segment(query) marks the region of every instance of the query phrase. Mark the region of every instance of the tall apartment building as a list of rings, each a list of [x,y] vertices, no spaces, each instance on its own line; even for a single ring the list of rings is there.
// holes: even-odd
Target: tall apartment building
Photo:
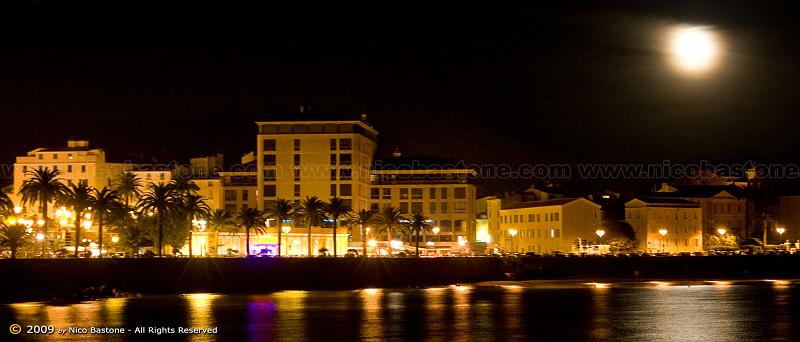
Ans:
[[[337,196],[343,198],[354,210],[369,209],[369,173],[375,151],[378,132],[365,122],[366,117],[362,116],[361,120],[314,120],[302,115],[297,116],[257,122],[258,129],[256,154],[257,176],[257,207],[262,210],[278,198],[293,200],[299,200],[307,196],[316,196],[324,200]]]
[[[477,175],[476,171],[439,158],[406,158],[395,152],[394,157],[375,161],[371,175],[370,208],[377,211],[390,206],[399,208],[403,213],[421,213],[432,220],[431,224],[441,228],[437,236],[428,231],[422,234],[425,242],[434,240],[444,242],[475,241],[475,205],[476,191],[475,186],[469,183],[469,179]]]
[[[631,225],[639,243],[639,249],[648,252],[663,252],[674,253],[703,251],[703,235],[702,231],[703,213],[701,206],[697,203],[683,199],[657,198],[637,198],[626,202],[625,207],[626,221]]]
[[[572,246],[577,244],[579,239],[584,240],[594,240],[596,230],[601,227],[601,206],[584,198],[565,198],[504,204],[500,198],[492,198],[487,201],[487,218],[492,239],[501,247],[507,251],[549,253],[555,251],[568,252],[572,251]]]

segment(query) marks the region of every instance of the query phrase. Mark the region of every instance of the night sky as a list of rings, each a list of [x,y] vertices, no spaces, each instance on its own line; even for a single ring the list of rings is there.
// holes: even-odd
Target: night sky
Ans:
[[[225,1],[193,1],[166,7],[159,1],[4,1],[0,6],[1,43],[0,104],[3,126],[0,160],[9,164],[14,156],[41,145],[62,145],[70,135],[85,137],[118,156],[138,152],[183,158],[219,150],[231,161],[255,147],[255,121],[305,105],[345,114],[367,113],[380,133],[381,155],[397,147],[407,154],[436,155],[480,163],[653,161],[667,159],[679,161],[796,160],[800,76],[800,48],[797,42],[798,22],[788,2],[688,1],[575,2],[530,2],[529,7],[495,7],[486,2],[470,5],[432,1],[418,3],[373,1],[347,6],[308,4],[289,6],[271,3],[232,5]],[[724,53],[716,70],[700,78],[677,74],[665,61],[664,30],[679,23],[712,27],[724,44]]]

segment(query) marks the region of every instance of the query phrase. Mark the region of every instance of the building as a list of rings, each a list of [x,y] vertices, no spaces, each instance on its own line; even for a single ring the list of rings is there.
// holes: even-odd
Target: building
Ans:
[[[379,212],[387,207],[397,207],[404,213],[421,213],[428,217],[433,225],[439,227],[438,233],[424,232],[421,236],[424,242],[430,241],[435,243],[440,247],[454,247],[457,242],[475,242],[475,206],[476,190],[469,180],[477,175],[476,171],[444,159],[431,157],[404,157],[397,151],[391,158],[386,158],[374,161],[370,178],[370,209]]]
[[[657,192],[648,195],[652,198],[668,198],[683,199],[700,205],[703,219],[702,223],[704,236],[718,234],[718,229],[725,229],[727,233],[742,239],[746,236],[747,222],[747,200],[742,188],[735,185],[675,185],[671,186],[663,185],[661,189]]]
[[[691,252],[699,252],[703,250],[703,235],[702,231],[703,211],[700,204],[688,200],[677,198],[648,198],[644,197],[634,199],[626,202],[625,207],[626,220],[632,227],[638,241],[640,250],[651,252],[666,252],[670,253]]]
[[[584,198],[564,198],[534,201],[503,203],[501,198],[494,198],[487,201],[487,217],[490,235],[500,248],[510,252],[529,252],[548,253],[556,251],[569,252],[579,241],[595,239],[597,230],[601,227],[601,206]]]
[[[279,198],[293,200],[299,200],[308,196],[316,196],[324,200],[334,197],[340,197],[355,210],[365,209],[369,208],[369,173],[376,147],[378,132],[367,123],[365,114],[360,120],[334,120],[298,115],[257,122],[258,127],[256,157],[257,205],[259,209],[263,209]]]

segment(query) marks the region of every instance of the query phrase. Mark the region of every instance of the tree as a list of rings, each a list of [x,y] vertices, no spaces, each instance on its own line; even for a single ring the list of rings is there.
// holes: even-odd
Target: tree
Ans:
[[[24,225],[16,224],[14,225],[0,225],[0,245],[7,247],[11,250],[11,259],[16,259],[17,249],[26,243],[27,243],[30,237]]]
[[[339,218],[343,216],[347,216],[352,210],[345,202],[342,198],[337,197],[333,197],[327,204],[324,209],[325,214],[333,220],[333,256],[337,258],[337,233]]]
[[[125,208],[130,207],[130,201],[132,197],[139,197],[142,193],[142,181],[137,175],[131,172],[126,172],[119,175],[112,184],[120,197],[124,199]]]
[[[180,199],[176,192],[169,185],[151,183],[146,191],[141,197],[137,205],[138,210],[145,215],[155,215],[157,224],[157,241],[158,255],[162,256],[163,249],[164,223],[176,212]]]
[[[93,189],[92,194],[92,210],[94,211],[98,226],[98,234],[99,256],[102,259],[103,241],[103,233],[104,221],[112,210],[120,205],[119,197],[116,191],[104,186],[101,190]]]
[[[264,214],[256,208],[242,208],[238,214],[236,220],[238,225],[245,228],[246,236],[246,248],[247,256],[250,256],[250,231],[254,230],[258,233],[263,233],[265,230]]]
[[[363,256],[366,257],[367,255],[367,242],[366,227],[371,224],[375,223],[377,216],[375,211],[363,209],[357,212],[351,212],[349,215],[348,223],[354,225],[358,226],[360,231],[363,251]]]
[[[119,205],[112,209],[109,221],[113,222],[114,232],[119,236],[119,246],[131,249],[131,256],[138,255],[139,248],[146,236],[148,231],[145,227],[149,226],[151,220],[153,219],[146,216],[141,216],[129,210],[125,206]]]
[[[389,256],[392,256],[392,248],[391,244],[392,238],[392,233],[396,232],[399,226],[401,221],[404,217],[403,213],[397,208],[393,207],[385,207],[379,215],[378,220],[379,225],[378,228],[381,233],[385,232],[387,235],[387,241],[389,244]]]
[[[179,194],[183,196],[191,194],[196,194],[199,188],[190,178],[184,177],[177,177],[170,181],[168,185],[171,189],[175,191]]]
[[[278,248],[278,256],[282,255],[281,254],[282,238],[282,225],[284,221],[291,220],[294,216],[294,212],[295,206],[291,201],[284,199],[277,199],[272,206],[266,208],[266,213],[267,217],[277,220]]]
[[[181,218],[185,221],[184,223],[188,225],[189,237],[189,257],[192,257],[193,253],[192,248],[192,243],[193,221],[198,217],[207,217],[210,209],[202,196],[193,193],[189,193],[183,196],[182,196],[180,204]]]
[[[44,224],[43,229],[43,233],[46,238],[47,235],[48,223],[48,204],[63,194],[67,187],[61,181],[59,170],[52,170],[46,167],[31,170],[26,173],[27,178],[22,183],[19,193],[22,197],[22,204],[33,206],[38,203],[43,216]],[[47,243],[43,244],[42,256],[45,255]]]
[[[5,216],[10,215],[8,214],[12,213],[15,206],[13,202],[10,198],[5,192],[1,191],[0,192],[0,215]]]
[[[65,189],[64,192],[57,201],[71,207],[75,211],[76,215],[74,222],[75,236],[74,235],[75,245],[75,256],[78,257],[79,253],[81,226],[81,215],[86,209],[93,205],[93,194],[94,188],[89,186],[85,183],[79,183],[78,185],[72,184]]]
[[[320,226],[321,222],[325,219],[325,215],[324,210],[326,206],[325,202],[321,200],[316,196],[306,196],[300,203],[296,210],[296,215],[304,221],[308,228],[308,256],[312,256],[313,252],[311,234],[311,230],[313,226]]]
[[[415,235],[416,253],[415,251],[416,257],[419,257],[419,252],[420,232],[426,231],[430,230],[431,226],[428,222],[429,218],[424,215],[420,213],[413,213],[408,217],[409,223],[408,221],[407,227],[411,233]]]
[[[215,240],[216,245],[214,249],[215,253],[218,249],[218,236],[221,231],[226,228],[234,225],[233,218],[228,212],[223,209],[217,209],[212,212],[210,212],[207,216],[208,225],[211,231],[213,231],[217,234],[217,238]]]

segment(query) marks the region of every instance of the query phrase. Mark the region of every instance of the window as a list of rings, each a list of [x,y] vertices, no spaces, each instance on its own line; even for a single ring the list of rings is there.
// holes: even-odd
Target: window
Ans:
[[[409,210],[408,202],[401,202],[399,206],[400,211],[404,213],[409,213],[408,208]]]
[[[272,154],[267,154],[269,155],[264,155],[264,165],[268,166],[272,166],[276,165],[276,155]]]
[[[242,190],[241,195],[242,193],[242,200],[247,201],[249,198],[249,191],[247,190]]]
[[[330,164],[332,165],[336,165],[337,163],[337,155],[335,154],[331,154],[330,157]]]
[[[268,169],[264,170],[264,180],[267,181],[275,181],[276,179],[276,170],[272,169]]]
[[[549,217],[550,217],[549,213],[546,213],[545,216],[545,222],[549,222]]]
[[[466,188],[460,187],[456,188],[454,188],[454,198],[457,199],[466,199]]]
[[[23,166],[23,173],[27,173],[28,172],[28,168],[27,166]]]
[[[294,139],[294,151],[299,151],[301,148],[301,144],[300,139]]]
[[[53,154],[53,159],[56,160],[58,159],[58,154]]]
[[[43,160],[43,156],[45,155],[42,154],[38,154],[38,158],[39,160]]]
[[[554,213],[554,221],[559,221],[560,219],[560,213]]]
[[[378,188],[371,188],[370,191],[370,198],[373,199],[379,199],[380,197],[380,189]]]
[[[430,206],[429,210],[431,214],[436,213],[436,202],[430,202]]]
[[[447,199],[448,197],[448,193],[447,188],[441,188],[441,199]]]
[[[300,162],[301,158],[299,154],[294,154],[294,164],[295,166],[299,166],[301,161]]]
[[[276,149],[276,140],[272,139],[264,139],[263,142],[263,150],[266,151],[275,151]]]
[[[352,155],[350,154],[341,154],[339,157],[339,164],[342,165],[350,165],[352,161]]]
[[[344,138],[346,139],[340,139],[339,142],[339,149],[342,150],[351,150],[352,148],[352,140],[348,138]]]
[[[411,192],[412,199],[422,199],[423,195],[423,189],[421,188],[413,188],[412,187]]]
[[[330,184],[330,196],[332,197],[336,197],[337,195],[337,185],[335,184]]]
[[[382,191],[382,198],[385,199],[391,199],[391,188],[383,188]]]
[[[226,204],[225,207],[225,211],[230,214],[232,215],[236,213],[236,208],[238,207],[234,204]]]
[[[441,202],[440,205],[440,212],[443,213],[447,213],[448,211],[448,209],[447,202]]]
[[[335,151],[337,148],[337,140],[335,139],[330,139],[330,149],[331,151]]]
[[[72,173],[72,165],[67,165],[67,171],[68,173]]]
[[[86,173],[86,165],[81,165],[81,173]]]
[[[88,179],[80,179],[79,181],[79,185],[86,186],[88,186]]]
[[[276,185],[272,184],[274,185],[264,185],[263,188],[263,196],[266,197],[275,197],[276,195]]]
[[[352,178],[352,170],[350,169],[341,169],[340,172],[340,180],[351,180]]]
[[[535,215],[533,214],[529,214],[528,217],[528,222],[535,222]]]
[[[340,184],[339,190],[340,196],[351,196],[352,194],[352,188],[351,184]]]
[[[454,203],[454,212],[457,213],[465,213],[466,211],[466,203],[464,202],[458,202]],[[520,221],[522,222],[522,217],[520,217]]]
[[[380,210],[379,209],[378,203],[371,203],[370,206],[370,210],[376,211]]]
[[[407,188],[400,188],[400,199],[403,200],[407,200],[409,195],[409,189]]]
[[[298,184],[294,184],[294,197],[300,197],[301,195],[300,185]]]
[[[411,213],[422,213],[423,211],[423,203],[421,202],[412,202],[411,207]]]
[[[53,169],[54,171],[58,171],[58,165],[53,165]]]
[[[294,181],[299,181],[300,179],[301,173],[299,169],[294,169],[293,172]]]
[[[334,182],[337,178],[337,169],[331,169],[330,172],[330,180],[334,180]]]
[[[430,188],[429,195],[430,199],[436,199],[436,188]]]

